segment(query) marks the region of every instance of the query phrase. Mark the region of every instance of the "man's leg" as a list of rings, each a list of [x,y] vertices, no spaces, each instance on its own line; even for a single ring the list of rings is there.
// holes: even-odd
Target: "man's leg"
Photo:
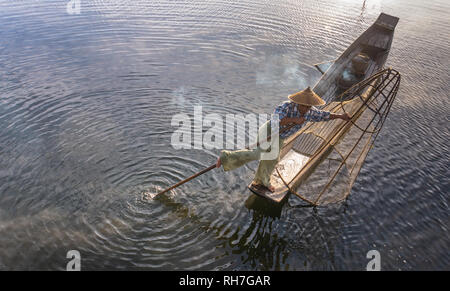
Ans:
[[[269,142],[271,145],[269,149],[262,150],[260,146],[254,149],[247,149],[235,151],[229,151],[223,150],[216,164],[217,167],[223,166],[224,170],[227,171],[235,169],[251,161],[260,160],[263,152],[267,153],[276,149],[277,151],[273,159],[269,160],[261,160],[258,167],[254,180],[254,184],[259,184],[271,189],[270,181],[270,177],[278,161],[283,141],[280,137]],[[261,126],[258,133],[258,141],[265,141],[270,135],[271,131],[269,121]],[[275,142],[279,142],[277,147],[272,146]]]
[[[261,156],[262,149],[259,147],[255,147],[257,148],[232,151],[222,150],[219,158],[216,163],[216,167],[223,166],[224,170],[227,171],[235,169],[242,166],[247,163],[252,161],[259,160]],[[258,133],[258,141],[268,139],[262,133],[269,133],[265,135],[270,137],[270,123],[271,122],[267,121],[259,128]]]
[[[275,159],[271,160],[261,160],[258,167],[257,171],[255,175],[254,182],[256,184],[261,184],[271,190],[273,190],[270,183],[270,178],[273,171],[279,160],[279,157],[281,152],[281,148],[283,144],[283,140],[281,139],[280,138],[279,143],[277,156]]]
[[[260,148],[250,150],[248,149],[233,151],[222,150],[219,159],[219,161],[215,164],[219,166],[222,165],[225,171],[232,170],[242,166],[247,163],[255,160],[259,160],[260,156]]]

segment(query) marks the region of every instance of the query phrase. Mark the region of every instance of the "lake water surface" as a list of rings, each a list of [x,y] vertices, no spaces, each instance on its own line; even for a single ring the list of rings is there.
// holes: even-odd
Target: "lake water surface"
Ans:
[[[47,0],[0,1],[0,270],[65,270],[67,250],[80,250],[82,270],[365,270],[368,260],[365,255],[372,249],[380,251],[382,270],[450,270],[449,203],[449,112],[450,22],[448,1],[320,0],[309,1],[223,0],[170,1],[165,0],[81,0],[81,14],[67,14],[66,1]],[[142,192],[164,188],[215,162],[218,150],[175,150],[169,145],[174,128],[170,124],[172,116],[179,113],[193,114],[194,106],[201,105],[205,114],[268,113],[288,95],[317,82],[321,74],[311,65],[337,58],[378,16],[381,11],[400,18],[387,64],[402,73],[402,85],[385,126],[367,160],[347,201],[319,208],[306,208],[293,196],[280,209],[258,200],[248,208],[250,194],[246,187],[254,175],[256,162],[231,172],[213,171],[156,200],[144,200]]]

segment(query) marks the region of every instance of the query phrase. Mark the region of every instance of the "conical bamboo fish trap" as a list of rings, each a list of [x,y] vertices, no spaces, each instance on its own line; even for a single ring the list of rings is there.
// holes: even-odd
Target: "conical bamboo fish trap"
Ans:
[[[352,187],[368,153],[372,147],[386,119],[398,91],[401,77],[397,71],[390,68],[381,71],[348,89],[322,109],[338,114],[347,113],[353,118],[349,122],[338,119],[326,122],[314,123],[309,123],[297,133],[290,137],[284,144],[281,155],[281,159],[271,177],[273,184],[283,186],[281,191],[276,192],[273,201],[280,202],[289,191],[312,205],[316,206],[341,201],[347,197]],[[272,199],[268,194],[266,198]]]

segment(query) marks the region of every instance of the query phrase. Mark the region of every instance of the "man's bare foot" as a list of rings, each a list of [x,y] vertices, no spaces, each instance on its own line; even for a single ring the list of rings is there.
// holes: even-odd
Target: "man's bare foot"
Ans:
[[[262,189],[269,190],[267,191],[273,192],[275,191],[275,187],[271,185],[268,187],[264,185],[253,182],[252,185],[252,187]]]
[[[216,163],[216,168],[220,168],[221,166],[221,161],[219,156]]]

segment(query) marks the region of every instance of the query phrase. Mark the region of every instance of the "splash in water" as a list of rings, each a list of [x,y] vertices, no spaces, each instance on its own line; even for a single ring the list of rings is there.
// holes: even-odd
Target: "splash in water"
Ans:
[[[157,195],[159,193],[163,190],[164,190],[162,187],[158,186],[155,185],[148,189],[142,191],[141,194],[142,200],[146,201],[150,201],[154,199]]]

